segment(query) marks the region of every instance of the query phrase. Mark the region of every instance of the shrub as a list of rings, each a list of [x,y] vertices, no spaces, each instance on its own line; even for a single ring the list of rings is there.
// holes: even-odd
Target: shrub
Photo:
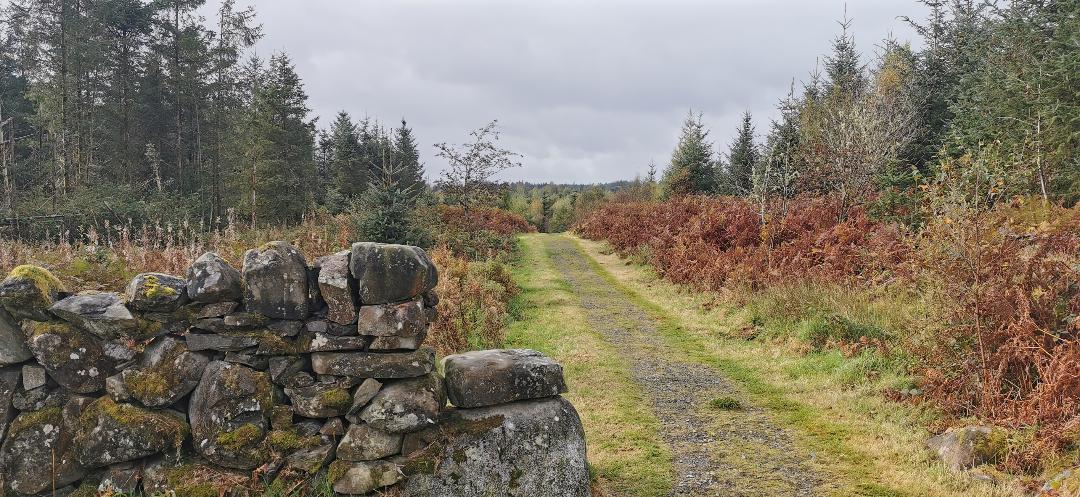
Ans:
[[[493,348],[501,346],[504,340],[504,325],[509,317],[508,301],[519,291],[512,280],[508,266],[498,260],[473,261],[456,256],[448,248],[440,247],[431,251],[431,256],[439,270],[439,280],[436,290],[440,299],[435,322],[430,325],[428,341],[441,356],[469,349]]]

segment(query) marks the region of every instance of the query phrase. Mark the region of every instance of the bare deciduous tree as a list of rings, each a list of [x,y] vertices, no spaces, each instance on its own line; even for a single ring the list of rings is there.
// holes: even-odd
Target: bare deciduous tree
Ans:
[[[499,138],[498,121],[494,120],[485,126],[471,132],[472,141],[458,145],[450,145],[445,142],[434,145],[437,150],[436,156],[447,160],[449,167],[444,170],[438,184],[448,202],[461,206],[467,216],[476,204],[484,202],[485,198],[491,193],[490,182],[491,177],[504,170],[521,166],[520,162],[515,161],[522,156],[507,149],[499,148],[497,142]]]

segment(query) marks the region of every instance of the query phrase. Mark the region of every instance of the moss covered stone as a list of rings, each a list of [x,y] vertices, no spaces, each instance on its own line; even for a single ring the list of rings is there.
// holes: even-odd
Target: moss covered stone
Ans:
[[[186,281],[174,276],[158,273],[142,273],[132,279],[127,288],[127,298],[132,308],[142,311],[159,312],[170,312],[174,311],[187,302]]]
[[[87,407],[78,419],[74,441],[76,454],[80,463],[89,469],[138,459],[169,450],[179,451],[189,433],[189,427],[181,417],[166,411],[154,411],[128,404],[114,402],[111,398],[106,396],[95,401]]]
[[[228,450],[234,451],[238,451],[256,444],[263,436],[263,429],[251,423],[247,423],[233,430],[220,433],[215,437],[216,443]]]
[[[36,322],[29,326],[28,346],[38,363],[44,367],[55,381],[65,388],[77,393],[89,394],[102,390],[109,372],[109,368],[102,345],[88,334],[67,323],[57,322]]]
[[[0,284],[0,304],[16,317],[22,319],[48,320],[50,316],[47,309],[55,303],[60,294],[66,292],[62,283],[48,270],[38,266],[30,265],[21,265],[14,268]]]

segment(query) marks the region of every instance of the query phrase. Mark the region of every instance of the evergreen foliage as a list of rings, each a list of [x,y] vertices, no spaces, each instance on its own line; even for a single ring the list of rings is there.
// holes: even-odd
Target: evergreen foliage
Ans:
[[[703,123],[701,113],[695,115],[691,110],[684,121],[680,137],[668,166],[663,175],[663,192],[665,197],[672,197],[695,194],[705,194],[714,193],[717,188],[714,157],[711,143],[708,139],[709,132]]]

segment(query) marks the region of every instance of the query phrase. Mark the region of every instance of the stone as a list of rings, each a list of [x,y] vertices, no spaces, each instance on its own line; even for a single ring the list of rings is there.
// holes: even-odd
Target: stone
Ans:
[[[111,495],[135,495],[140,481],[142,478],[142,464],[132,463],[128,462],[109,466],[103,474],[97,488],[98,494]]]
[[[405,301],[413,298],[434,287],[437,280],[437,272],[434,265],[426,253],[418,247],[411,246],[368,242],[360,242],[352,244],[350,260],[350,272],[357,283],[360,305],[374,305]]]
[[[319,434],[330,437],[339,437],[345,434],[345,428],[342,419],[338,417],[334,417],[327,420],[319,431]]]
[[[402,435],[390,433],[375,429],[365,423],[351,424],[337,448],[337,459],[356,462],[382,459],[399,454],[402,447]]]
[[[188,349],[192,351],[202,351],[206,350],[221,351],[238,351],[257,346],[259,342],[258,336],[249,333],[221,334],[203,334],[189,333],[185,337]]]
[[[456,409],[445,412],[438,426],[428,429],[435,441],[409,455],[402,465],[407,478],[402,490],[405,496],[469,497],[479,495],[495,495],[517,497],[548,495],[566,497],[589,497],[590,482],[586,459],[586,442],[578,414],[570,403],[560,396],[540,400],[526,401],[474,409]]]
[[[415,351],[388,353],[358,352],[318,352],[311,355],[312,367],[315,373],[365,378],[388,379],[417,377],[425,375],[434,369],[434,350],[430,348],[423,348]]]
[[[949,429],[944,433],[930,438],[926,444],[928,449],[936,455],[948,469],[955,471],[962,471],[991,462],[997,457],[1002,448],[998,446],[1006,439],[1004,430],[988,426],[968,426]]]
[[[64,298],[53,305],[49,310],[55,315],[103,339],[109,340],[126,337],[143,338],[147,330],[141,329],[140,322],[126,307],[120,295],[112,292],[82,292],[82,293]]]
[[[118,340],[98,340],[107,362],[115,369],[123,367],[129,366],[139,353],[132,348],[127,346],[124,341]]]
[[[417,299],[401,303],[361,306],[358,314],[357,325],[357,335],[381,336],[414,337],[426,331],[428,325],[422,301]]]
[[[320,333],[316,333],[310,343],[309,350],[311,352],[348,351],[359,350],[363,350],[371,343],[372,338],[363,336],[333,336]]]
[[[59,488],[80,480],[86,473],[86,469],[79,464],[73,449],[74,424],[65,420],[65,410],[77,411],[82,406],[81,402],[71,402],[63,407],[51,407],[21,413],[9,426],[7,436],[0,447],[0,474],[4,475],[5,484],[19,494],[29,495],[41,493],[52,489],[54,484]],[[72,411],[71,416],[78,414]]]
[[[286,386],[285,391],[288,396],[295,411],[300,416],[310,418],[326,418],[342,416],[352,403],[352,396],[347,389],[339,385],[331,383],[317,383],[311,386],[295,388]]]
[[[21,368],[22,383],[23,389],[29,391],[46,385],[48,381],[46,369],[36,364],[24,364]]]
[[[266,462],[267,453],[261,448],[269,426],[269,415],[274,405],[273,388],[266,373],[259,372],[247,367],[222,361],[212,361],[205,369],[199,384],[191,395],[188,412],[191,428],[193,445],[197,452],[209,461],[219,466],[233,469],[250,470]]]
[[[38,266],[28,265],[21,265],[14,268],[0,284],[0,303],[15,319],[29,319],[39,321],[47,321],[53,318],[48,309],[67,291],[62,283],[48,270]]]
[[[499,349],[467,352],[448,356],[443,359],[446,390],[450,402],[458,407],[467,408],[482,407],[522,400],[555,396],[567,391],[562,368],[558,363],[538,351],[527,349]]]
[[[133,398],[131,394],[127,389],[126,383],[124,381],[122,372],[107,378],[105,384],[106,393],[113,401],[121,403],[130,402]]]
[[[176,310],[181,306],[187,303],[187,281],[178,277],[160,273],[141,273],[134,277],[127,287],[126,292],[127,299],[131,308],[141,311],[156,312],[171,312]]]
[[[257,346],[239,351],[230,351],[225,354],[223,360],[232,363],[241,364],[257,370],[264,371],[268,369],[269,361],[269,357],[264,355],[257,355]]]
[[[294,320],[276,320],[271,322],[267,325],[267,329],[271,330],[283,337],[294,337],[298,335],[304,324],[302,321]]]
[[[382,387],[365,408],[362,409],[357,418],[376,429],[392,433],[404,433],[429,427],[436,423],[446,400],[442,379],[436,374],[429,374],[423,377],[396,381]]]
[[[214,252],[207,252],[198,258],[189,268],[187,272],[187,295],[193,302],[214,303],[225,301],[234,301],[242,299],[242,278],[240,273]]]
[[[339,460],[331,464],[327,473],[337,477],[333,479],[332,484],[333,491],[340,494],[357,495],[366,494],[375,490],[392,485],[402,480],[402,474],[397,464],[385,460],[351,463]]]
[[[414,336],[409,337],[389,336],[382,336],[372,337],[371,343],[367,348],[371,351],[385,351],[416,350],[421,346],[427,335],[427,331],[425,330]]]
[[[234,301],[225,301],[208,304],[202,307],[196,316],[197,319],[216,318],[221,318],[234,312],[239,307],[239,303]]]
[[[346,415],[351,422],[358,423],[360,411],[372,400],[382,387],[382,385],[379,381],[372,378],[366,378],[353,392],[353,403],[347,411]]]
[[[307,355],[303,356],[276,356],[268,358],[268,372],[273,383],[285,386],[289,378],[298,373],[306,371],[310,365]]]
[[[311,474],[318,473],[334,456],[334,445],[330,439],[326,437],[320,437],[320,443],[313,447],[306,447],[295,451],[287,456],[286,461],[286,467],[294,470]]]
[[[224,323],[224,318],[205,318],[203,319],[199,319],[192,323],[192,328],[196,330],[206,331],[214,333],[222,333],[228,330]]]
[[[15,391],[11,398],[12,406],[18,411],[34,411],[42,409],[48,405],[55,397],[46,387],[41,387],[27,391],[19,390]],[[57,407],[54,402],[51,407]]]
[[[224,317],[223,323],[226,328],[239,329],[248,329],[260,327],[265,327],[272,321],[267,317],[258,313],[246,312],[235,312]]]
[[[356,321],[357,316],[356,289],[355,283],[351,276],[349,267],[350,251],[346,250],[316,259],[315,265],[318,269],[317,282],[320,294],[327,307],[327,319],[339,324],[350,324]]]
[[[63,387],[77,393],[94,393],[104,388],[105,379],[110,373],[106,366],[104,353],[100,345],[88,334],[67,323],[59,322],[35,322],[30,327],[29,345],[38,363],[46,369],[50,377]]]
[[[204,369],[210,361],[209,356],[189,350],[184,341],[168,336],[156,338],[144,351],[139,367],[123,370],[121,376],[125,391],[141,404],[148,407],[164,407],[174,404],[193,391],[199,383]]]
[[[14,406],[12,401],[20,382],[20,370],[16,368],[9,368],[5,369],[0,369],[0,441],[3,440],[8,426],[11,421],[18,413]]]
[[[244,283],[244,300],[246,309],[250,312],[258,313],[273,319],[305,319],[309,313],[309,305],[307,264],[300,252],[286,242],[277,241],[268,243],[257,249],[248,250],[245,254],[242,272]]]
[[[91,469],[139,459],[169,450],[179,451],[189,432],[189,427],[181,415],[168,411],[150,410],[130,404],[117,403],[107,396],[94,401],[82,412],[77,423],[73,441],[75,453],[79,463],[86,468]]]
[[[0,367],[18,364],[26,361],[32,358],[33,356],[26,343],[25,337],[20,326],[8,312],[0,307]]]
[[[325,334],[329,332],[329,324],[326,320],[320,319],[316,319],[305,322],[304,326],[304,330],[310,333],[316,334],[318,333]]]

